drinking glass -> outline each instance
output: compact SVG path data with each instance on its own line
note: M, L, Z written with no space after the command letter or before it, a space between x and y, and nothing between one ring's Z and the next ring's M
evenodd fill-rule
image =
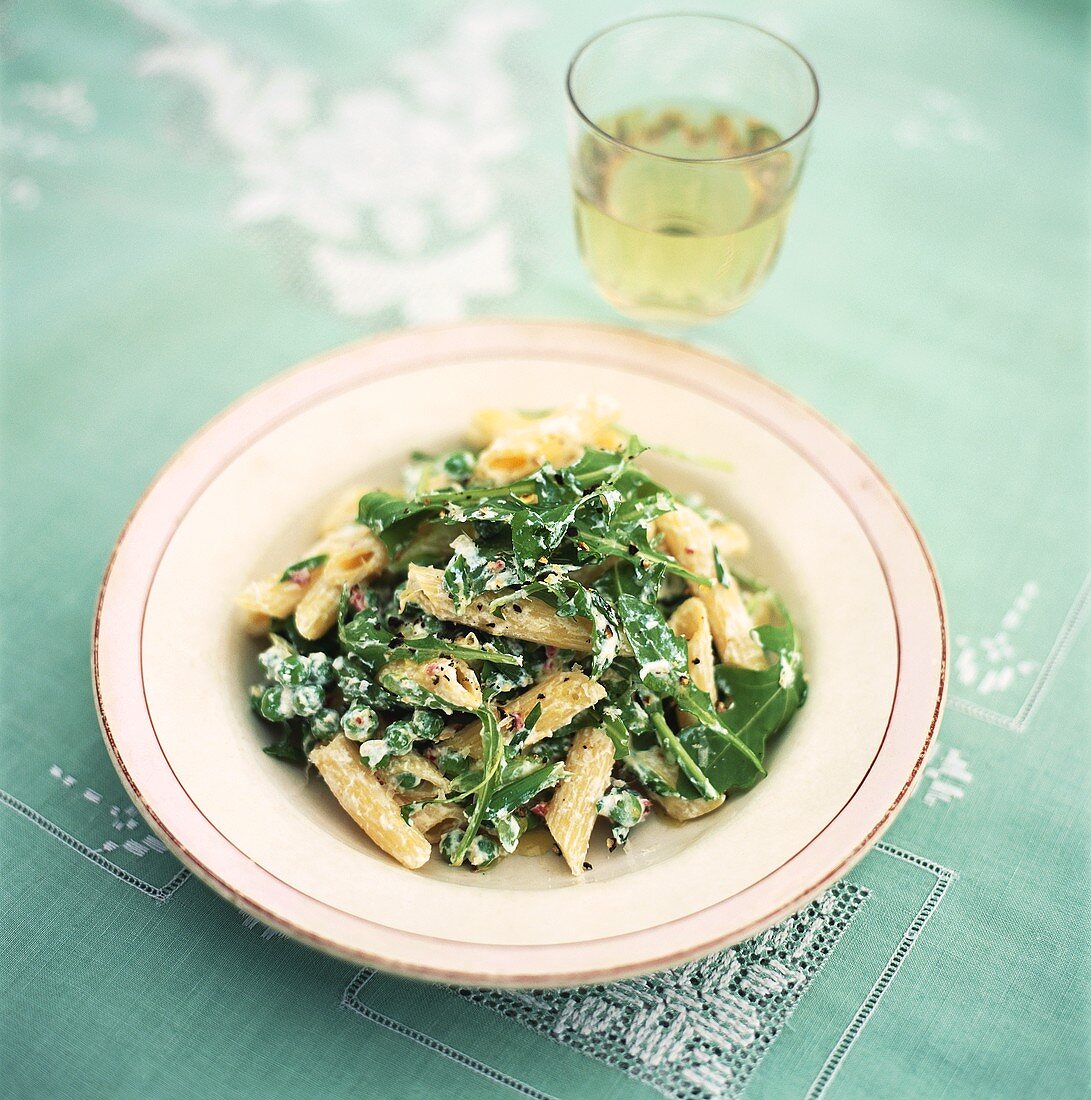
M790 44L758 27L715 15L677 14L638 18L601 31L577 52L568 70L569 150L578 242L582 258L601 294L622 312L641 319L694 323L734 311L751 296L771 268L781 245L805 161L819 96L816 76L808 61Z

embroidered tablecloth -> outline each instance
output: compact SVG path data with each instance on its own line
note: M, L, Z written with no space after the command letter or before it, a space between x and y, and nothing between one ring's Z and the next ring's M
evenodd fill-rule
M431 988L350 966L302 948L243 916L179 867L125 798L99 739L88 686L88 633L97 583L115 535L141 489L178 444L225 403L294 361L366 333L405 324L493 313L618 320L592 291L575 255L564 162L561 78L568 55L596 28L633 10L622 2L355 3L345 0L22 0L3 8L3 571L0 948L0 1094L13 1097L398 1096L560 1097L1082 1096L1089 1079L1086 612L1088 306L1087 11L1061 2L754 2L732 10L795 39L817 66L824 92L813 154L778 271L739 316L693 332L695 342L745 361L812 402L873 454L914 511L937 558L953 626L952 698L927 775L883 843L825 897L750 943L666 975L578 992L506 993Z

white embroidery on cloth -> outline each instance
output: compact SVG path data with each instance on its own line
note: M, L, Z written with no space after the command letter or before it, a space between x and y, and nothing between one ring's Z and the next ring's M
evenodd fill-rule
M107 854L121 848L141 859L150 851L160 854L166 853L166 848L160 839L148 831L144 822L133 805L129 802L109 805L109 826L112 831L121 833L123 837L113 837L109 834L90 850ZM56 764L49 767L49 774L60 782L61 786L78 794L85 800L95 806L102 804L102 795L93 789L80 784L75 777ZM143 831L144 835L137 838L133 833Z
M932 806L949 803L964 797L966 787L972 782L973 778L966 761L957 748L944 748L937 744L934 758L938 759L942 749L942 759L938 764L928 767L924 773L924 778L929 781L923 795L925 805Z
M43 198L43 185L37 174L42 165L64 166L75 162L78 154L77 145L71 140L73 133L86 133L94 127L98 113L88 97L86 85L78 80L52 84L38 81L18 83L13 89L6 106L4 122L0 123L0 158L3 162L4 179L0 191L0 197L6 206L30 212L40 206Z
M327 91L314 73L300 67L262 65L247 60L238 49L131 2L128 8L167 36L167 42L143 52L136 67L142 76L169 76L183 80L197 91L205 103L205 125L231 160L240 188L229 217L236 226L270 226L303 249L304 265L327 300L342 314L361 317L394 310L411 322L462 317L473 299L507 297L519 287L511 219L501 214L506 168L526 142L527 132L518 115L514 82L501 57L513 35L539 22L537 10L526 4L481 0L447 15L437 41L392 58L380 83Z
M1005 692L1015 684L1031 677L1038 667L1036 662L1021 658L1016 648L1014 637L1040 593L1040 587L1036 581L1027 581L1003 617L1000 629L995 634L974 640L965 635L957 636L955 640L956 655L955 666L956 678L961 685L971 688L979 695L990 695Z
M242 924L248 930L252 930L256 929L260 930L261 940L266 941L284 938L282 933L275 929L268 926L254 916L244 914Z
M959 145L977 148L993 148L995 143L973 112L971 107L952 92L936 87L925 87L919 91L910 113L902 117L895 126L894 140L905 149L935 151Z
M189 870L183 868L175 870L173 876L164 884L158 885L142 879L115 863L104 853L115 850L118 846L109 841L100 848L91 848L43 815L5 790L0 789L0 806L5 806L17 813L113 877L133 887L158 902L167 902L190 876ZM178 864L172 858L167 866L177 868Z
M506 991L459 989L460 995L600 1060L678 1100L737 1096L867 896L867 889L842 881L785 922L734 948L664 973L588 988L561 990Z
M86 85L79 81L67 81L62 83L28 82L19 85L16 92L17 101L31 108L42 116L62 121L80 131L89 131L97 121L97 111L88 98Z

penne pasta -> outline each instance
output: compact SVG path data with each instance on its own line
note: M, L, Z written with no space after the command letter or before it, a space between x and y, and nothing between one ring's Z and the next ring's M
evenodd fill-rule
M266 613L244 609L240 608L239 615L240 623L244 631L252 637L263 637L269 634L272 623L271 617Z
M267 623L272 619L283 619L291 615L302 599L312 579L310 575L297 581L281 579L279 574L273 574L263 579L252 582L245 587L236 600L248 629L256 629L263 619Z
M471 711L480 709L483 703L481 688L477 676L466 662L458 658L436 657L423 662L401 659L393 661L384 666L379 677L386 688L414 703L431 696L454 710Z
M474 425L479 438L490 436L477 460L476 473L479 478L498 484L506 484L528 475L547 463L559 469L579 461L588 445L617 450L628 438L611 426L618 412L615 403L599 399L585 399L570 407L544 417L534 418L486 410Z
M708 523L689 507L679 506L676 510L658 517L654 528L662 537L667 552L686 568L713 581L711 585L690 584L690 590L705 606L716 649L724 663L752 669L765 668L766 660L762 647L750 636L753 625L742 598L738 583L728 574L724 583L718 583L713 549L714 542Z
M296 628L305 639L321 638L335 624L342 587L363 582L381 572L386 566L388 558L384 544L366 527L354 525L350 528L342 528L329 537L327 560L303 596L295 610ZM340 536L341 545L331 544L333 539Z
M707 611L703 603L696 597L690 597L679 606L668 621L672 630L687 641L689 676L695 685L710 696L712 702L716 703L717 693L714 671L715 660L712 637ZM678 718L680 725L687 726L696 723L695 717L680 711Z
M722 559L742 557L746 556L750 550L750 539L747 530L736 522L721 520L710 524L710 531L714 544Z
M651 792L651 796L663 809L667 816L677 821L687 821L700 817L717 809L725 802L725 796L721 794L712 799L686 799L676 796L665 796Z
M471 418L467 432L467 439L472 447L483 449L500 437L511 432L524 428L533 422L533 418L512 409L485 408L477 411Z
M605 697L606 692L601 683L593 680L578 669L568 669L549 674L518 696L500 706L501 715L515 720L508 723L508 741L536 707L541 707L538 719L523 743L524 749L548 737ZM448 747L476 758L481 755L481 723L475 720L445 743Z
M450 785L447 779L432 762L418 752L411 751L398 757L391 769L392 774L407 774L434 788L437 795L446 794ZM410 798L417 799L421 796L416 788L409 788L407 793Z
M577 876L583 873L591 836L598 814L596 805L609 784L614 762L614 746L609 737L599 729L587 728L577 733L566 759L565 767L567 775L559 785L546 811L545 821L572 873Z
M719 584L702 587L698 594L707 611L710 626L717 649L722 661L727 664L750 669L760 669L766 667L766 659L763 651L751 635L753 624L743 602L737 583L732 579L730 587Z
M427 838L433 837L440 828L446 826L457 826L465 823L465 813L459 806L449 803L435 802L424 806L411 816L413 827Z
M492 602L507 595L503 590L471 601L463 608L457 608L443 585L443 571L436 568L410 565L400 605L413 604L437 618L475 628L497 636L507 637L587 654L592 651L592 629L589 621L581 617L560 617L546 602L530 597L520 597L491 610ZM621 640L619 652L629 656L632 650Z
M378 847L410 869L417 869L427 862L431 854L431 845L418 829L405 823L401 815L399 804L371 770L361 762L356 746L340 733L328 743L320 745L311 751L309 758L339 803Z
M331 627L335 618L342 583L355 583L384 569L387 562L385 547L368 529L356 524L346 524L327 532L304 553L296 570L290 567L281 574L274 574L248 585L237 598L247 631L258 632L263 619L284 619L296 612L297 626L305 638L318 638Z

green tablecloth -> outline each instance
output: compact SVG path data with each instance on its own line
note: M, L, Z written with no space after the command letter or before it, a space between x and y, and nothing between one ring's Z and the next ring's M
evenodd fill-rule
M579 993L466 995L357 970L286 941L241 915L182 870L127 802L104 754L90 703L87 647L96 584L116 533L140 490L179 443L231 398L299 359L368 332L412 322L494 313L615 319L591 290L574 253L564 169L561 76L567 56L594 28L631 11L621 2L352 3L348 0L68 0L48 6L17 2L3 10L3 742L0 752L2 871L0 1093L11 1097L402 1096L704 1097L1082 1095L1089 1085L1086 634L1088 298L1087 12L1060 2L763 2L734 9L794 38L816 62L824 92L814 151L779 270L742 314L694 333L696 342L746 361L819 407L874 456L913 509L939 562L953 626L952 696L931 768L883 844L820 902L758 940L675 975Z

